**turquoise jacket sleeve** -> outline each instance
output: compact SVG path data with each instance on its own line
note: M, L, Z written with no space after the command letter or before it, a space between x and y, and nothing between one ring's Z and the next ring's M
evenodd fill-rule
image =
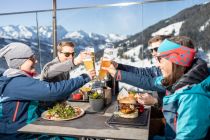
M183 95L179 101L179 107L177 112L178 114L177 122L176 135L176 139L180 139L184 140L186 139L188 140L201 139L205 137L207 133L208 129L208 128L210 125L210 118L209 120L210 114L210 102L209 97L198 94L192 94L194 95L186 94L188 95Z

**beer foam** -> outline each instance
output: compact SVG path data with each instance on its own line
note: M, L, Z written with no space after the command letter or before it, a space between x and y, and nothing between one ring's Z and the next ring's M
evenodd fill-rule
M111 61L111 59L106 57L103 57L102 61Z
M90 50L89 48L90 52L94 52L94 48L90 48Z
M88 47L85 49L91 52L94 52L94 48L92 47Z
M92 58L87 58L82 61L92 61Z

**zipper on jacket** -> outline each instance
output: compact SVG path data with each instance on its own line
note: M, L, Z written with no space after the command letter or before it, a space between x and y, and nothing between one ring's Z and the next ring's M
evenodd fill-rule
M15 122L18 110L20 102L18 101L17 100L16 107L13 117L13 122Z

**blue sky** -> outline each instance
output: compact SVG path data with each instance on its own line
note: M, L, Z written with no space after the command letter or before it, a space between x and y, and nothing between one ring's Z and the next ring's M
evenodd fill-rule
M103 8L83 9L75 10L61 11L57 12L57 24L65 27L69 31L83 30L87 32L93 32L102 34L115 33L119 34L128 35L134 34L151 25L163 19L170 17L174 15L180 11L186 8L196 4L203 3L210 0L183 0L185 1L171 2L165 2L131 6L125 7L115 7ZM52 0L1 0L0 13L5 13L23 11L39 10L50 9L52 8ZM104 4L109 4L123 2L128 2L143 1L141 0L57 0L57 8L62 8L77 7L82 6ZM35 14L23 14L19 15L0 16L0 26L11 25L17 25L36 26L36 20ZM39 26L52 25L52 12L47 12L45 13L38 13Z

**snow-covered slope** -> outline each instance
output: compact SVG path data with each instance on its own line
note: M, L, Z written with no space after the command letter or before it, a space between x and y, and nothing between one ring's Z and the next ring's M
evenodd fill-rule
M152 36L161 35L168 35L172 34L175 35L179 35L179 32L181 27L184 22L185 21L181 21L181 22L174 23L165 27L160 29L156 32L152 33Z
M210 24L210 19L208 19L199 29L200 32L204 31Z

